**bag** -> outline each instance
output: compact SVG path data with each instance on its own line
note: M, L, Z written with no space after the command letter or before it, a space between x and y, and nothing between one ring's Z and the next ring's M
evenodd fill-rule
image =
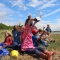
M1 50L3 51L3 55L9 55L9 52L4 48Z

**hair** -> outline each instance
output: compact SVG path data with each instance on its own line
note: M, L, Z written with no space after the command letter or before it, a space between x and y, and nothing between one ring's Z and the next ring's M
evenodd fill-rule
M29 19L26 19L25 23L25 27L27 23L28 23Z
M17 25L13 26L13 30L15 31L16 30L15 27Z
M43 30L41 29L39 29L38 32L43 32Z
M31 15L30 16L29 14L28 19L26 19L25 23L25 27L26 25L30 19Z
M47 26L50 26L48 23Z
M8 34L9 37L13 35L12 34L10 31L6 30L5 33L9 33Z
M15 28L16 24L14 27L13 25L12 35L16 29Z

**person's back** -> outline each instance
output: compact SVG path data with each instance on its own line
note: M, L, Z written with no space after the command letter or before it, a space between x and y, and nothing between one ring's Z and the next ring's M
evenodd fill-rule
M15 43L20 44L20 32L18 31L18 27L20 26L14 26L14 28L12 32L13 36L13 42L17 42Z
M16 30L15 29L13 36L14 38L14 42L18 42L16 43L20 44L20 32L19 32Z

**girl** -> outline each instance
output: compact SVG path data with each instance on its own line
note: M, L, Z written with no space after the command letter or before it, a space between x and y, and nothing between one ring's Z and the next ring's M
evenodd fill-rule
M10 46L12 43L12 35L9 31L5 31L5 39L3 43L5 44L3 45Z
M55 52L50 52L40 47L34 47L32 39L31 33L34 28L34 26L38 21L34 19L30 19L28 20L30 21L28 21L22 34L21 35L22 42L21 46L21 50L22 52L33 53L42 58L46 60L50 60L50 58L54 53ZM30 27L30 23L34 20L36 22L31 26Z

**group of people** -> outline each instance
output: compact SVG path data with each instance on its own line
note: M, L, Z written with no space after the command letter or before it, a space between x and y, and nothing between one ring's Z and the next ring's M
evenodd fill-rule
M23 52L30 53L31 54L35 54L40 57L46 60L50 60L50 57L56 52L51 52L47 50L46 50L38 44L41 44L45 46L49 46L48 42L50 41L50 36L51 30L48 24L46 30L38 29L37 28L35 25L35 24L40 21L35 18L32 18L29 14L28 19L26 19L25 25L20 25L22 26L18 25L20 26L14 26L14 27L12 31L12 33L11 33L8 31L5 32L5 38L4 43L3 41L4 46L9 48L9 47L14 49L18 49L18 47L20 51ZM12 37L13 34L13 39ZM34 24L33 22L34 20Z

